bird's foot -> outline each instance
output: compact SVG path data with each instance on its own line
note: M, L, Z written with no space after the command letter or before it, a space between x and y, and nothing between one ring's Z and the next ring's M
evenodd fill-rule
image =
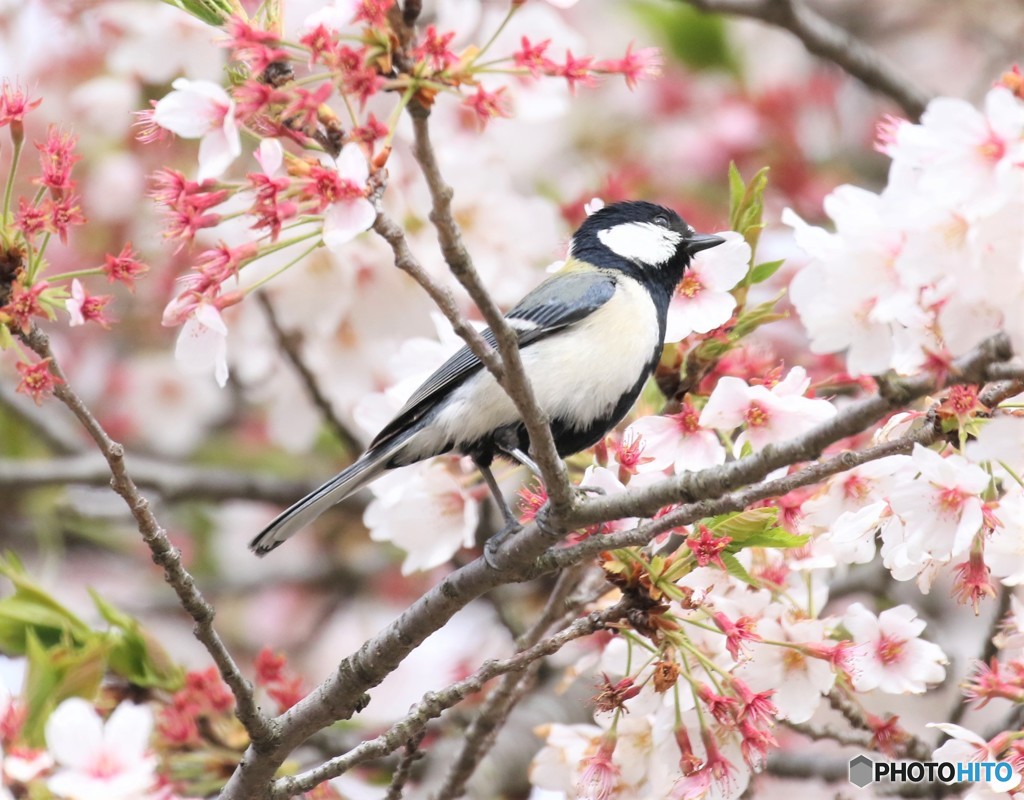
M515 534L522 530L522 526L517 520L511 519L505 526L490 537L484 544L484 559L488 566L496 570L501 568L496 559L498 553L505 542Z

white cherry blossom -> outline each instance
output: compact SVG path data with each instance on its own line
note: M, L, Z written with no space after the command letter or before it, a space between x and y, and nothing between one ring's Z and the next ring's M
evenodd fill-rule
M769 444L792 438L803 433L835 415L837 409L828 401L804 397L802 393L810 383L803 367L794 367L784 381L769 389L763 385L751 386L741 379L729 376L720 379L702 412L699 421L701 426L723 430L731 430L743 426L744 430L737 439L738 449L748 440L756 452Z
M407 553L402 565L403 574L429 569L444 563L460 548L472 546L479 519L479 503L468 496L459 480L449 469L443 459L427 463L421 463L381 476L370 487L375 497L364 513L364 521L374 541L390 541Z
M330 248L334 249L342 246L359 234L369 229L377 217L373 206L365 196L365 188L369 175L369 164L361 148L352 142L342 148L336 163L338 174L348 189L350 195L331 204L324 213L323 241Z
M45 731L47 746L57 764L57 769L47 781L47 787L55 796L75 800L137 800L154 786L156 758L148 753L148 744L153 725L153 715L148 707L125 702L119 705L104 723L90 702L80 698L69 698L58 706L47 721Z
M852 651L852 672L854 688L862 692L878 689L883 692L897 694L924 692L928 685L940 682L945 676L946 657L938 645L919 638L926 624L909 605L902 605L887 609L876 616L860 603L854 603L847 610L842 623L859 646Z
M172 83L173 90L158 102L153 112L153 119L159 125L183 138L200 139L198 181L219 177L241 153L241 147L234 102L223 87L210 81L179 78Z
M665 342L677 342L694 332L706 333L726 323L731 318L737 302L730 291L746 276L751 256L751 248L739 233L728 231L717 234L726 240L724 244L698 253L676 288L669 305Z

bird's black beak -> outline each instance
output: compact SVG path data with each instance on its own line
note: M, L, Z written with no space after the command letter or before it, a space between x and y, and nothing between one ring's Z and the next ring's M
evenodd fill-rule
M726 241L723 237L709 234L696 234L686 241L685 246L688 254L692 256L698 252L718 246Z

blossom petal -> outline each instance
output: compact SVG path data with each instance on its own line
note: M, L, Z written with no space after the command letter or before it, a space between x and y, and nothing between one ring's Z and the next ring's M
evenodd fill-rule
M133 761L142 759L148 745L153 726L153 713L147 705L138 705L128 702L121 702L108 719L104 731L105 744Z
M103 734L103 723L92 704L81 698L73 697L65 700L56 708L47 721L45 728L45 737L48 749L58 763L68 767L82 769L92 761L94 755L101 745Z
M372 204L365 197L334 203L325 212L323 232L323 241L328 247L333 249L342 246L372 226L376 218L376 212Z

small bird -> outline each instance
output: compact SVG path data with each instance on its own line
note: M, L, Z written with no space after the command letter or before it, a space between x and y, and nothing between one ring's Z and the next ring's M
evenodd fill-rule
M634 201L611 204L593 212L573 235L564 267L533 290L505 316L517 336L523 364L539 405L549 419L557 451L563 458L598 443L628 413L660 358L670 299L695 253L724 243L723 237L697 233L672 210L649 202ZM427 379L352 465L280 514L249 545L262 557L328 509L377 477L382 472L453 451L471 457L483 476L505 518L507 530L518 526L489 468L497 455L539 471L528 455L530 438L513 402L468 347L461 348ZM492 330L484 329L481 337L494 348L496 341Z

